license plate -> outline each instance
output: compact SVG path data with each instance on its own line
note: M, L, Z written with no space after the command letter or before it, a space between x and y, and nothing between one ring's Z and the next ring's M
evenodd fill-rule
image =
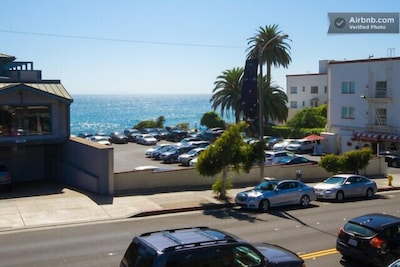
M352 245L353 246L357 246L358 242L357 240L351 238L348 240L348 244Z

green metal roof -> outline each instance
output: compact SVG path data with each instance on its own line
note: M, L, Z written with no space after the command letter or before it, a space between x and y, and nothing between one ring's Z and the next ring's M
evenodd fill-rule
M61 83L54 82L54 83L49 82L29 83L21 83L23 82L15 83L1 83L0 81L0 94L10 90L17 89L21 87L21 86L26 87L32 88L34 91L35 89L40 92L52 95L63 99L67 101L67 102L71 102L74 100L71 96Z

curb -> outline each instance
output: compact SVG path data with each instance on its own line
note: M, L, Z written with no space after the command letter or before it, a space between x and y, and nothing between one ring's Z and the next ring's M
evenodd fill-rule
M228 202L230 203L211 204L201 205L189 207L177 208L166 209L149 211L142 212L128 217L126 218L138 218L157 215L161 215L180 212L198 211L201 210L210 210L220 208L232 208L236 206L235 203L234 203ZM378 187L377 192L384 192L389 191L400 190L400 186L394 186L388 187L390 186L387 187L379 188Z

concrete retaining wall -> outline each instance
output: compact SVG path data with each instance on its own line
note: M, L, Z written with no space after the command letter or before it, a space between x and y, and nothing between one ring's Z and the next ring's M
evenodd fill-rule
M65 144L56 146L48 153L48 157L50 177L70 185L74 186L96 193L104 195L109 195L114 193L114 170L113 166L114 162L113 153L113 148L108 146L101 145L81 138L71 137Z
M151 170L140 171L122 172L114 174L114 188L115 192L134 191L161 191L174 188L178 189L187 188L196 189L205 187L210 188L216 177L203 177L192 167L187 169L175 170L159 172L154 172ZM264 167L264 177L273 177L279 179L296 179L296 171L301 169L302 177L302 181L307 182L315 182L320 181L332 175L317 165L304 165L284 166L275 165ZM260 181L259 172L259 167L255 165L249 173L230 173L234 187L243 184L256 184ZM387 175L387 167L384 158L373 158L368 166L365 170L361 170L359 174L368 176Z

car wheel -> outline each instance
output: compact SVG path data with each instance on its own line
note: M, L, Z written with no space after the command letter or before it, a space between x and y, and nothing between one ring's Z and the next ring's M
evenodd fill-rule
M338 193L337 191L336 200L339 201L343 201L344 199L344 195L343 191L339 191Z
M259 205L259 209L264 212L268 211L269 209L270 204L268 200L266 199L264 200L262 200Z
M366 192L366 197L370 199L371 198L373 198L374 194L373 190L370 188L368 188Z
M309 196L305 195L301 197L300 201L300 205L304 207L305 207L309 206L310 202L310 200Z

